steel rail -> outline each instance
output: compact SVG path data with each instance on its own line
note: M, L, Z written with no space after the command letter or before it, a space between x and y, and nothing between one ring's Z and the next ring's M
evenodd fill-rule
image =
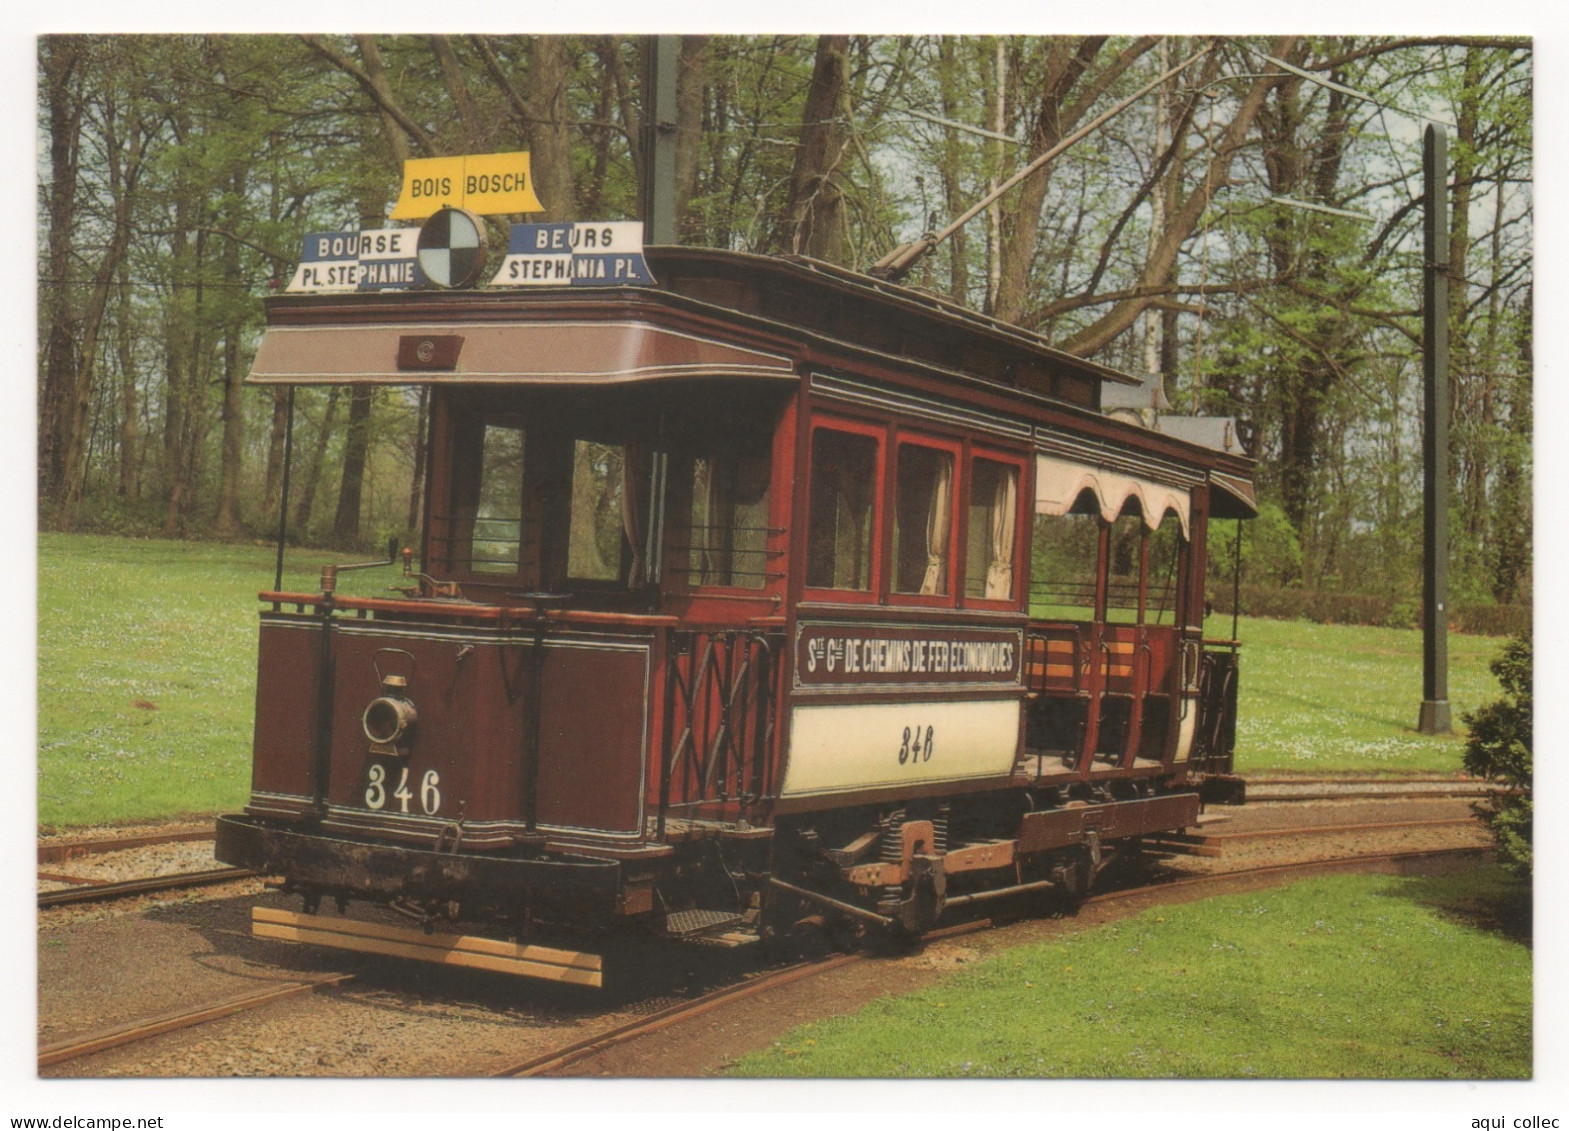
M257 876L258 872L240 868L225 867L199 872L177 873L116 882L94 883L89 886L38 893L38 907L42 909L82 903L101 902L123 897L159 891L206 886Z
M213 829L207 828L156 834L143 834L78 841L55 841L39 844L37 853L39 865L58 863L74 858L172 843L210 841L214 839Z
M801 963L738 985L721 988L688 1002L682 1002L653 1014L593 1035L556 1050L485 1073L492 1077L521 1077L546 1075L586 1057L636 1038L702 1015L722 1006L807 977L859 961L863 955L851 953L832 956L827 959Z
M656 1013L590 1036L558 1049L487 1073L491 1077L541 1076L601 1051L707 1013L715 1009L806 978L861 961L866 957L862 952L851 952L794 964L743 983L719 988L691 1001L678 1003ZM978 920L934 930L923 936L924 942L982 930L993 924L991 920Z
M1438 800L1457 798L1484 797L1491 791L1488 787L1461 783L1445 788L1399 790L1395 789L1358 788L1361 783L1347 783L1347 788L1338 790L1326 789L1316 792L1275 792L1276 787L1261 787L1248 790L1247 804L1278 803L1292 803L1308 801L1375 800L1403 801Z
M679 1003L650 1016L615 1027L560 1048L486 1073L494 1077L526 1077L551 1075L581 1060L709 1013L723 1006L815 976L869 959L865 952L855 952L795 965L735 986L724 987L689 1002ZM1326 860L1259 866L1177 878L1139 887L1097 893L1079 901L1078 906L1108 904L1192 887L1223 886L1227 883L1290 874L1324 872L1445 855L1483 852L1482 848L1454 847L1394 853L1363 854ZM923 943L978 933L996 926L998 921L984 918L926 932L919 941Z
M1279 838L1314 835L1334 835L1338 834L1467 825L1480 827L1480 820L1474 816L1464 817L1293 827L1214 833L1202 833L1190 838L1187 843L1219 846L1231 841Z
M42 1046L38 1054L39 1069L58 1064L174 1031L191 1027L291 997L352 982L357 975L337 973L306 980L290 982L162 1014Z

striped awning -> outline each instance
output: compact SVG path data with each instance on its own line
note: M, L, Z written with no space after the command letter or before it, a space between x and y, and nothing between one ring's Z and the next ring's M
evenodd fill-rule
M1041 514L1060 515L1070 513L1085 491L1090 493L1101 516L1108 522L1114 521L1123 511L1129 499L1137 499L1140 513L1151 530L1157 529L1168 512L1176 512L1185 538L1189 536L1190 497L1187 489L1045 455L1036 455L1036 511Z

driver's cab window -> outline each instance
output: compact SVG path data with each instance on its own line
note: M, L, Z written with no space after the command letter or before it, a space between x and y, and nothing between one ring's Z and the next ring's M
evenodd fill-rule
M759 589L781 574L771 569L768 549L770 462L766 449L761 455L715 449L692 459L687 582L690 586Z
M492 590L617 590L640 584L649 461L644 447L633 441L580 426L572 414L548 404L516 407L478 400L452 407L445 435L447 487L432 498L428 559L433 573Z
M486 424L482 435L478 494L471 541L471 567L477 572L517 572L521 540L524 433L520 424Z
M431 535L433 565L439 570L481 574L518 574L524 522L524 466L525 432L521 420L514 416L465 414L458 418L453 429L452 494L450 506L433 513Z
M625 579L631 547L628 528L636 519L627 483L626 450L624 446L579 439L573 442L568 525L567 578L574 581L615 582Z

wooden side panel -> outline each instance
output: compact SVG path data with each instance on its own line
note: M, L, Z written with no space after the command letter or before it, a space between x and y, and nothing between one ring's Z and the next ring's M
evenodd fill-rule
M544 709L541 718L537 820L542 827L633 833L641 832L649 741L647 732L650 661L649 648L575 645L563 642L547 645L543 684Z
M262 618L259 637L251 811L261 815L278 816L299 811L298 798L310 796L314 789L313 753L315 741L320 633L319 622L306 617L270 616Z
M520 741L521 664L495 643L400 631L396 625L346 621L336 631L335 710L333 724L333 757L329 796L332 806L360 811L366 816L433 818L442 821L482 822L514 819L518 809L517 753ZM380 673L407 675L407 695L419 713L406 745L408 756L390 756L373 751L362 727L363 712L382 692Z

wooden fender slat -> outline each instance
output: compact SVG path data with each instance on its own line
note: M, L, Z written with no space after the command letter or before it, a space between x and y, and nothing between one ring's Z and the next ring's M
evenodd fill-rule
M598 955L539 946L508 943L483 937L437 933L426 935L422 930L361 922L356 920L255 907L252 914L255 937L413 959L447 965L487 970L592 987L602 986L602 958Z

